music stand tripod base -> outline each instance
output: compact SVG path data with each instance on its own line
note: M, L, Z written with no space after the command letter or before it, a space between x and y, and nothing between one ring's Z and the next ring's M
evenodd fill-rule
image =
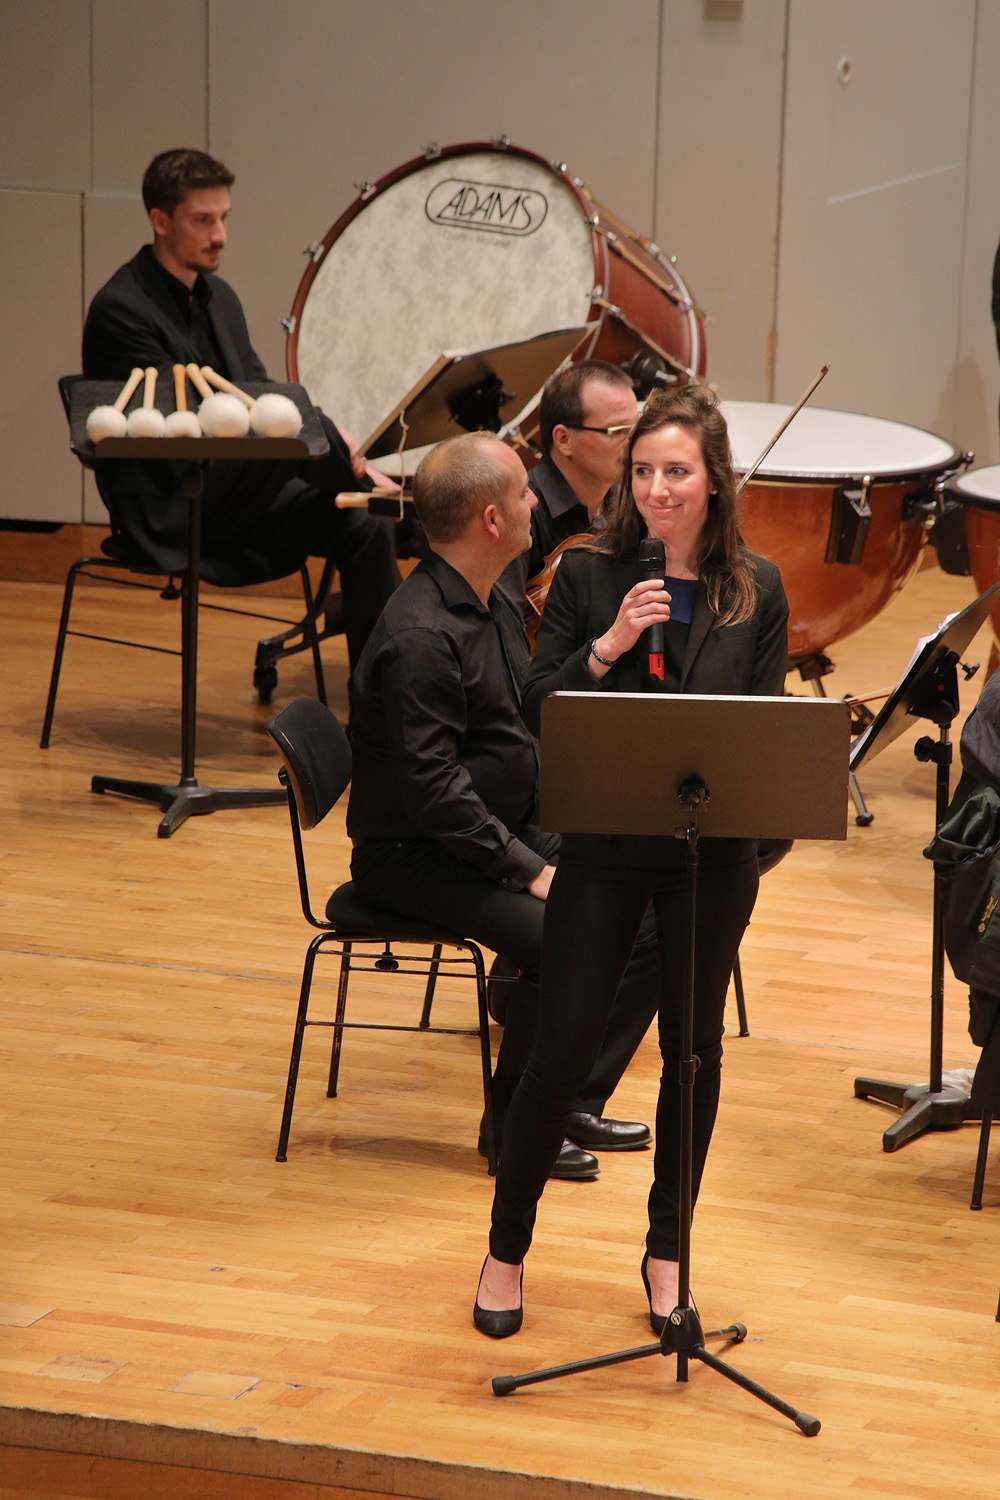
M94 775L91 782L92 794L114 793L158 805L164 814L158 826L158 837L167 838L191 816L206 815L224 809L287 805L287 795L283 789L222 789L201 785L194 779L168 784Z
M703 1332L697 1312L690 1307L675 1310L668 1318L659 1340L655 1343L515 1376L499 1376L492 1380L493 1394L500 1397L512 1394L520 1387L564 1376L660 1354L689 1358L697 1359L756 1397L768 1406L791 1419L805 1436L816 1436L822 1428L819 1419L794 1407L708 1351L704 1346L706 1340L721 1338L727 1340L726 1348L743 1342L747 1335L746 1325L736 1322L720 1330Z
M882 1134L883 1152L892 1152L928 1129L952 1129L960 1127L968 1117L968 1095L961 1090L953 1088L934 1090L928 1085L913 1084L907 1085L868 1078L856 1078L854 1084L855 1097L886 1104L904 1111Z

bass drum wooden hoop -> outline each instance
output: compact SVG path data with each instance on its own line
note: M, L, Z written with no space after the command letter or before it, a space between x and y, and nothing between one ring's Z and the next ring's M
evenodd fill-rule
M624 364L640 353L651 354L682 384L705 373L704 319L673 262L602 206L579 179L535 153L508 144L466 142L414 159L366 187L312 251L287 320L286 364L289 379L305 385L314 401L363 442L442 353L484 349L564 328L588 325L592 330L574 357ZM500 413L505 424L512 424L537 393L519 391Z

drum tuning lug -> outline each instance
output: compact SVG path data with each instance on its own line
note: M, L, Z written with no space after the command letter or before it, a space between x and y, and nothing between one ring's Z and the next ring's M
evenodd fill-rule
M618 242L618 236L614 232L609 230L606 235L609 244L613 244Z
M439 159L441 155L441 149L439 145L436 141L432 141L423 145L421 149L425 158L430 161Z
M302 253L309 257L315 263L321 258L324 248L323 243L314 241L307 246Z
M658 258L661 258L661 253L660 248L657 243L651 240L645 241L645 247L650 254Z
M505 133L501 133L492 137L492 143L495 149L500 150L506 150L510 145L510 138Z
M367 201L376 191L374 185L368 181L354 184L357 192L362 201Z
M296 325L296 319L294 315L289 315L278 319L279 323L285 330L288 335L293 335Z
M572 179L573 185L579 189L584 189L584 182L580 177L574 176Z
M676 255L669 255L668 258L669 262L672 266L676 266L677 262L677 258Z
M566 175L568 171L567 163L552 159L549 164L554 173L561 175Z

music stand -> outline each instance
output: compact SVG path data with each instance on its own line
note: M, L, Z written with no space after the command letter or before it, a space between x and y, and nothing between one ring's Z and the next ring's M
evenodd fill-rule
M915 720L927 719L939 726L938 740L923 735L914 748L916 759L936 764L935 829L942 823L948 806L952 748L949 729L959 710L957 665L963 652L989 616L1000 583L993 585L968 606L945 620L936 633L919 641L907 669L874 720L856 740L849 755L852 772L910 728ZM967 1118L968 1095L958 1088L943 1088L944 950L944 887L936 866L933 881L929 1083L906 1085L864 1077L854 1079L855 1097L892 1105L903 1112L882 1134L883 1150L890 1153L927 1129L955 1129ZM969 678L976 667L962 669Z
M124 460L186 463L181 489L189 505L188 564L183 583L182 616L181 772L176 784L94 775L90 785L93 793L111 792L159 805L164 815L158 826L158 837L167 838L190 816L209 814L221 809L285 804L288 798L282 789L221 789L198 783L195 773L197 706L198 613L201 559L201 507L205 468L216 459L301 462L330 452L318 414L301 385L245 382L242 388L251 396L277 391L293 399L303 418L303 427L296 438L266 438L253 435L237 438L104 438L95 445L86 434L86 418L94 406L112 404L120 390L120 382L80 380L72 388L69 418L71 451L86 462ZM160 381L156 405L166 413L173 410L173 391L165 392Z
M513 413L519 412L592 330L591 325L545 332L529 339L476 352L441 354L406 395L358 449L368 458L380 458L404 449L434 444L461 431L499 431L504 421L501 408L513 406Z
M686 840L687 922L680 1074L680 1193L678 1237L678 1302L656 1343L517 1376L496 1376L491 1385L496 1396L563 1375L658 1354L677 1356L677 1381L687 1381L688 1359L695 1358L789 1418L809 1437L821 1430L819 1420L790 1405L704 1348L705 1339L724 1338L728 1347L747 1338L747 1327L740 1322L706 1334L690 1301L690 1238L692 1211L693 1084L698 1061L693 1054L694 975L699 839L702 833L719 837L846 838L850 712L847 703L825 700L602 693L554 693L542 704L540 812L543 825L564 832L668 835ZM643 773L630 778L622 774L622 745L629 746L629 764Z

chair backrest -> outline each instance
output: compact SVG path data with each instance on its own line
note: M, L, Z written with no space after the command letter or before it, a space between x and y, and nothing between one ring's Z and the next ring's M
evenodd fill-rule
M58 383L59 394L63 405L65 415L68 421L70 416L71 398L72 389L77 382L83 379L83 375L66 375L59 378Z
M322 821L339 799L350 782L352 769L351 749L344 730L328 707L313 698L302 697L289 704L272 719L266 728L279 749L294 799L301 829L313 829Z

